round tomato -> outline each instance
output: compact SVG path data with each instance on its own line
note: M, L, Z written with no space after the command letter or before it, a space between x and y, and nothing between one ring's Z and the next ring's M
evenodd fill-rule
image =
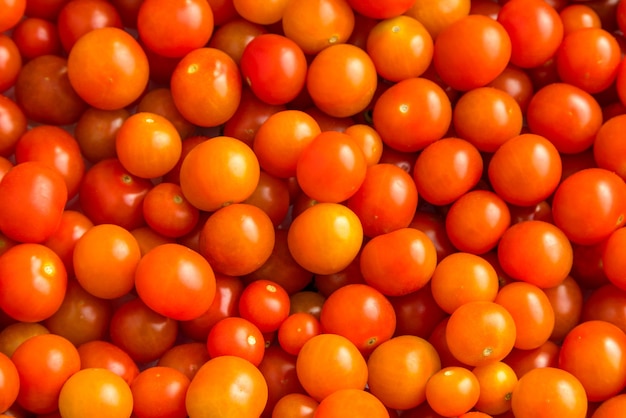
M555 223L572 242L583 245L590 245L599 243L609 237L612 232L626 223L626 184L623 179L613 172L602 168L590 168L581 170L567 177L557 188L552 201L552 211Z
M426 400L426 386L429 379L440 370L441 366L439 356L434 347L426 340L416 336L405 335L395 337L381 344L372 352L367 361L368 371L368 389L389 408L406 410L417 406ZM395 383L404 382L399 386Z
M41 321L50 317L57 311L63 302L67 287L67 273L62 261L56 253L41 244L31 243L22 243L14 246L0 256L0 304L0 308L7 314L18 321L33 322Z
M149 65L146 55L140 45L131 35L122 29L113 27L107 27L90 31L79 39L69 53L67 67L67 72L71 85L81 98L94 107L102 109L119 109L132 103L142 94L147 85L149 77ZM102 80L109 81L104 84Z
M198 253L180 244L164 244L157 246L144 254L136 265L134 276L135 289L142 300L152 309L156 312L176 320L189 320L198 317L208 310L212 303L216 292L215 276L211 267L207 260Z
M536 0L510 0L504 4L498 14L497 20L505 29L511 39L511 52L510 63L522 68L532 68L543 64L555 54L560 45L563 38L563 23L554 7L545 2Z
M95 408L101 413L109 417L122 417L129 416L133 410L133 394L128 384L119 376L110 370L98 368L84 368L68 378L60 391L58 403L59 413L68 418L77 418L92 414Z
M319 401L331 394L342 389L364 389L367 382L368 373L366 361L356 346L348 338L335 334L323 333L308 340L297 355L296 368L298 378L303 387L310 396Z
M240 67L243 78L257 97L268 104L281 105L290 102L296 98L304 87L307 73L307 62L303 51L294 41L282 35L270 33L258 35L247 44L241 57Z
M360 266L365 282L388 296L401 296L420 289L430 280L437 264L437 253L434 245L428 236L418 229L407 227L376 236L364 244L360 257ZM393 280L388 279L393 276Z
M268 398L268 386L261 372L250 362L241 358L233 356L220 356L209 360L200 368L192 380L188 388L185 401L187 413L192 417L215 416L221 415L225 417L252 418L260 416L264 409Z
M26 161L13 167L4 175L0 184L0 193L3 197L0 201L0 229L7 237L20 242L43 242L53 234L59 225L68 197L68 193L64 178L57 170L40 161Z
M351 284L342 287L333 292L325 301L322 307L320 319L322 329L327 333L332 333L344 336L354 343L365 357L369 356L375 348L392 337L395 331L396 317L393 306L382 293L370 286L363 284ZM363 322L361 318L368 318L367 322Z
M583 386L589 400L594 402L607 400L621 392L626 386L626 334L617 326L604 321L592 320L580 324L573 328L563 340L559 356L559 367L575 376ZM593 353L593 357L589 357L588 353Z
M289 228L288 239L288 247L296 262L312 273L323 274L331 274L340 271L349 265L355 258L360 250L363 239L363 229L358 217L350 208L338 203L318 203L308 208L294 219ZM323 252L319 251L320 246L327 249Z
M314 54L331 45L341 43L347 43L355 27L355 13L348 3L342 0L302 0L297 2L289 1L285 7L282 19L282 28L286 36L298 44L305 54Z
M180 185L184 195L191 204L203 211L214 211L229 204L242 202L252 194L258 185L260 170L259 162L253 150L243 142L235 138L224 136L217 136L202 142L191 149L183 161L180 170Z
M484 86L493 81L508 65L512 52L512 44L510 36L500 23L486 16L480 15L469 15L456 20L441 31L435 40L434 47L433 64L442 81L457 90L465 91Z
M164 366L155 366L143 370L133 381L130 387L132 395L132 408L135 416L142 418L155 418L159 416L171 418L183 418L187 417L187 413L185 405L185 398L186 392L190 383L190 379L181 372L173 368Z
M96 163L86 171L79 189L79 201L81 209L91 219L94 224L111 223L130 230L144 225L143 210L143 199L153 185L149 179L140 178L128 172L117 158L107 158Z
M324 49L314 56L309 66L306 78L306 88L314 103L322 112L334 117L347 117L355 115L365 109L371 102L378 84L375 65L369 55L363 50L351 44L334 44Z
M452 105L444 90L437 83L422 77L411 77L395 84L388 88L379 96L374 105L372 115L373 125L380 135L384 144L398 151L411 152L422 150L428 145L443 137L447 132L450 126L452 118Z
M241 100L242 81L237 64L227 53L215 48L204 47L195 49L184 56L177 64L171 76L170 84L174 102L183 117L193 124L204 127L213 127L221 125L233 116Z
M136 24L140 38L147 48L162 56L171 57L181 57L195 49L203 47L207 44L213 33L214 25L214 18L212 10L207 1L199 0L189 1L150 0L142 1L138 11Z

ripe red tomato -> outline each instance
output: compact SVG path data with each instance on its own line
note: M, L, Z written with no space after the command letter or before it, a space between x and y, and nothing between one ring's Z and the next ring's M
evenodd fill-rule
M214 299L216 287L214 273L208 261L198 253L180 244L173 243L159 245L144 254L137 264L135 272L135 289L142 300L154 311L175 320L190 320L198 317L208 310Z
M602 168L590 168L576 172L563 181L556 190L552 204L552 211L555 223L567 236L574 243L585 245L595 244L609 237L612 232L626 223L626 184L623 179L613 172Z
M437 83L422 77L412 77L399 82L386 89L378 98L374 104L372 116L374 126L380 135L384 144L399 151L408 152L419 151L444 136L448 130L452 119L452 106L444 90Z
M35 322L41 321L50 317L59 309L65 296L67 285L67 273L61 259L49 248L37 243L25 243L15 245L0 256L0 287L2 291L0 295L0 307L7 314L18 321Z
M153 185L150 180L135 176L128 172L117 158L109 158L94 164L85 174L79 190L79 201L81 209L95 224L112 223L128 229L134 229L144 224L143 213L143 199Z
M342 287L333 292L325 301L321 311L320 320L322 330L326 333L334 333L348 338L360 351L366 358L372 353L374 349L394 335L396 323L396 316L392 305L384 295L373 287L365 284L351 284ZM369 319L365 324L361 319L365 317Z
M486 85L494 80L508 65L512 52L512 40L502 24L486 16L480 15L469 15L461 18L452 23L440 32L435 40L434 47L433 64L442 81L454 89L465 91Z
M503 25L511 40L511 54L510 63L522 68L532 68L542 65L555 54L563 38L564 31L562 22L557 11L546 2L534 0L510 0L503 5L497 16L497 21Z
M212 10L207 1L196 0L192 1L149 0L142 1L138 11L136 24L140 38L146 47L158 54L167 57L182 57L195 49L203 47L207 44L214 30L214 18Z
M35 161L26 161L13 167L4 175L0 184L0 230L8 237L20 242L34 242L41 243L47 239L54 233L58 226L68 198L67 186L63 177L57 170L41 162Z
M292 101L299 95L305 84L307 69L307 62L303 51L294 41L282 35L269 33L258 35L247 44L241 57L240 67L242 76L256 96L263 101L272 105L282 105Z
M204 127L214 127L222 124L232 117L240 103L242 85L240 73L234 60L226 53L215 48L204 47L195 49L184 56L177 64L171 76L170 85L173 98L177 108L185 119L196 125Z

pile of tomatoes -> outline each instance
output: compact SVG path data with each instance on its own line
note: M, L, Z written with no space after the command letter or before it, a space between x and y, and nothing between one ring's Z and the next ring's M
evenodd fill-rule
M404 418L617 418L626 412L626 0L0 0L0 263L0 417L271 418L399 417Z

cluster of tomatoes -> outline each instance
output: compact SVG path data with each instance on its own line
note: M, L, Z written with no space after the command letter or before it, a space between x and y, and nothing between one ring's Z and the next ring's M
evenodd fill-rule
M404 418L617 418L626 412L626 0L0 0L0 263L0 413L2 417L269 418L399 417Z

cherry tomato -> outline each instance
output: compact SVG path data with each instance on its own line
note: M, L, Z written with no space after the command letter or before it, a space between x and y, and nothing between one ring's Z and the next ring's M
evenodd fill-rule
M277 105L283 105L295 99L304 87L307 73L307 62L303 51L293 40L281 35L269 33L270 34L260 34L250 41L243 51L240 64L242 77L257 97L268 104Z
M181 1L159 0L142 1L138 11L136 23L140 38L147 48L162 56L171 57L182 57L195 49L203 47L207 44L214 30L214 17L210 5L205 1Z
M0 229L9 238L22 242L43 242L53 234L59 225L63 211L67 202L68 193L64 178L57 170L39 161L26 161L13 167L4 175L0 184L0 194L3 198L0 202Z

